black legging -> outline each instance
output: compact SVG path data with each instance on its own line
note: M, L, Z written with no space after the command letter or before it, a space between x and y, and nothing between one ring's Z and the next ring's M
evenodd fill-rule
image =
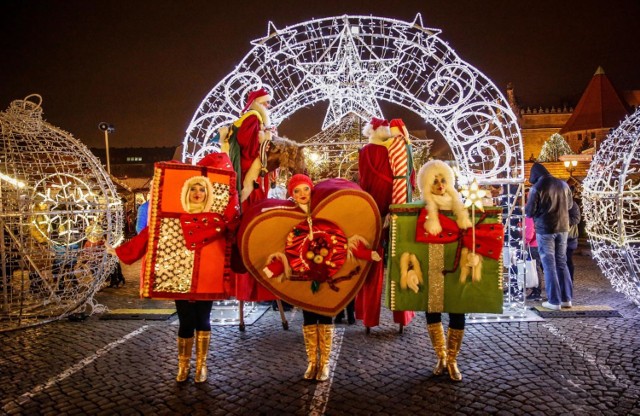
M332 324L334 318L314 313L309 311L303 310L303 326L313 325L320 324Z
M464 330L465 324L465 314L449 313L449 328L461 330ZM437 323L441 323L441 313L426 313L426 319L428 324Z
M197 301L175 300L175 303L179 321L179 325L178 336L182 338L190 338L194 336L194 330L201 331L211 331L210 319L210 315L212 308L213 301Z

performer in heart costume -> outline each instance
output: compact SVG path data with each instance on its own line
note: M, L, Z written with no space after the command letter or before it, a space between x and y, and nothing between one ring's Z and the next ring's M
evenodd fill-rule
M372 198L355 184L343 179L331 179L320 182L314 187L309 176L299 174L292 176L287 189L293 200L267 200L254 206L244 214L239 232L240 250L246 267L258 281L279 297L303 310L304 322L303 331L309 363L304 379L328 380L329 370L329 358L334 327L331 318L352 300L362 285L370 264L381 260L380 255L368 248L378 244L381 228L379 212Z

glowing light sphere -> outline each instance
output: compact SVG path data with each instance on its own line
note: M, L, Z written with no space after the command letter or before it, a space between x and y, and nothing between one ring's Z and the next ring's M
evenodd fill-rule
M612 286L618 291L624 294L632 301L640 307L640 108L634 114L624 120L621 125L609 134L595 155L583 185L582 199L584 215L593 255L604 274L611 282Z
M93 313L96 306L93 296L104 282L115 261L107 256L103 246L105 239L113 243L122 239L122 205L114 186L98 160L85 146L70 134L42 120L41 96L33 95L21 100L13 101L5 112L0 112L0 237L1 264L0 277L0 331L15 329L61 318L75 312Z
M425 27L419 13L412 22L373 16L346 15L311 20L280 29L269 21L266 36L251 42L253 47L237 66L207 94L194 115L183 140L183 162L195 161L220 148L214 139L219 128L229 124L239 116L249 91L261 87L267 89L272 97L271 122L277 126L300 109L327 101L328 108L318 134L306 142L307 149L316 152L320 171L331 169L331 176L343 176L357 166L357 146L344 142L344 134L359 121L368 121L371 117L386 118L382 113L380 101L400 106L418 115L447 139L461 175L467 183L475 179L480 186L503 184L505 213L503 219L509 231L505 238L515 256L522 260L523 252L520 224L524 222L521 208L524 178L524 163L522 141L517 119L506 99L489 78L461 58L440 36L440 30ZM505 284L511 286L506 292L505 305L522 308L524 301L521 292L511 296L518 290L513 270L509 268ZM420 145L428 150L431 141L414 141L414 153L420 153ZM410 131L423 126L408 126Z

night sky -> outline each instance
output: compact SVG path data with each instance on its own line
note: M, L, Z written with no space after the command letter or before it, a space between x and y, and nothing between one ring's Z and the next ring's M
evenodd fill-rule
M509 82L513 82L519 103L526 107L574 105L599 65L619 90L640 90L640 0L507 1L397 0L393 2L369 1L243 1L95 0L1 0L0 8L0 110L4 111L12 101L36 92L43 97L44 118L92 147L104 147L104 135L96 127L101 120L115 124L116 131L110 138L110 147L132 147L176 146L181 143L190 120L207 93L229 73L252 48L251 40L265 36L269 20L281 28L311 19L351 14L380 16L410 21L420 12L425 26L442 30L441 36L463 59L483 72L504 93ZM302 111L311 121L296 117L281 124L280 132L295 140L302 140L320 130L325 107L316 106L313 111Z

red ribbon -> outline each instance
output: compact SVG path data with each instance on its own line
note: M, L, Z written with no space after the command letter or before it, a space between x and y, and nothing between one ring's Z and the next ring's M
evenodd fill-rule
M420 211L416 226L416 242L435 244L444 244L461 241L463 246L473 251L473 227L462 231L453 219L447 217L440 213L438 215L442 228L442 232L437 235L428 234L424 227L427 217L427 210L425 208ZM503 224L480 224L488 217L488 213L483 213L475 226L475 253L497 260L499 260L502 250L504 235L504 229Z
M223 235L226 227L223 217L217 213L200 213L196 214L181 214L180 221L187 249L193 251L206 245Z

